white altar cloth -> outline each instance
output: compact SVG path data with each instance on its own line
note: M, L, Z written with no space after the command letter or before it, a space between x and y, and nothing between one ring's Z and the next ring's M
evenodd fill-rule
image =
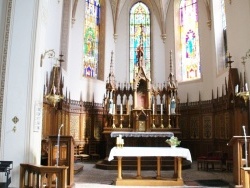
M174 136L174 133L172 132L125 132L113 131L115 132L111 132L111 137L119 137L117 136L122 135L122 137L169 137Z
M113 147L110 152L108 160L110 161L114 159L115 155L117 157L181 157L186 159L192 162L192 158L189 149L180 147L173 148L169 147L122 147L124 148Z

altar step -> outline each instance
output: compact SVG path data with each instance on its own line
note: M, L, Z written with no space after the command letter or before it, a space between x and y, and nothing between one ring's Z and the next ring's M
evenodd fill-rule
M108 161L108 158L98 161L95 166L97 167L95 168L106 170L117 170L117 159L111 160L113 161ZM156 170L156 166L157 162L155 157L142 157L141 160L141 170ZM127 157L122 159L122 169L125 170L137 170L137 158L133 157ZM174 159L170 157L162 157L161 162L161 170L173 170L174 168ZM183 159L182 162L182 169L187 169L191 168L191 162L185 159Z

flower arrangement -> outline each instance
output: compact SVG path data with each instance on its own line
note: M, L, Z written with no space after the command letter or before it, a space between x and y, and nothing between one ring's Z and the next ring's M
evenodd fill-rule
M177 137L173 136L171 138L166 140L166 144L167 143L172 147L174 147L180 145L181 141L179 141Z

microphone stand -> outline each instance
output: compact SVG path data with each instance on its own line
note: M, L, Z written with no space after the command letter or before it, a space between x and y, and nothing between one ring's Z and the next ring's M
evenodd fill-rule
M248 159L247 146L247 140L246 135L245 126L243 125L242 127L243 129L245 141L245 157L246 165L244 166L248 167Z
M57 151L56 162L56 166L58 166L59 160L59 152L60 138L60 131L63 126L63 125L62 123L58 131L57 145ZM57 183L58 179L56 176L56 188L57 188L58 182Z
M58 166L59 160L59 152L60 138L60 131L63 126L63 125L62 123L58 131L57 145L58 146L57 149L57 155L56 162L56 166Z

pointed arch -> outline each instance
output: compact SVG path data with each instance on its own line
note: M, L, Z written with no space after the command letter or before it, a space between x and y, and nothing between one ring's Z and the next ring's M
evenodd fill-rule
M86 0L85 5L85 20L84 27L84 36L83 55L84 53L83 62L83 75L84 77L88 77L97 78L98 76L98 57L99 53L98 49L99 45L99 36L100 16L100 5L99 0Z
M150 13L149 9L146 4L145 4L141 2L136 2L131 8L129 18L129 24L130 24L129 28L130 30L129 35L130 42L129 40L130 50L129 72L129 76L130 82L132 82L134 77L134 72L137 71L138 65L138 63L137 50L139 46L142 48L144 68L146 74L150 74L150 59L151 61L150 52L150 42L151 44L150 32L151 28Z
M180 39L176 40L180 42L180 49L179 47L178 52L179 50L181 55L176 65L177 71L177 76L178 80L182 82L196 80L201 78L200 61L200 53L199 36L198 13L198 7L197 0L181 0L178 8L179 16L179 22L178 26L179 30L179 35Z

